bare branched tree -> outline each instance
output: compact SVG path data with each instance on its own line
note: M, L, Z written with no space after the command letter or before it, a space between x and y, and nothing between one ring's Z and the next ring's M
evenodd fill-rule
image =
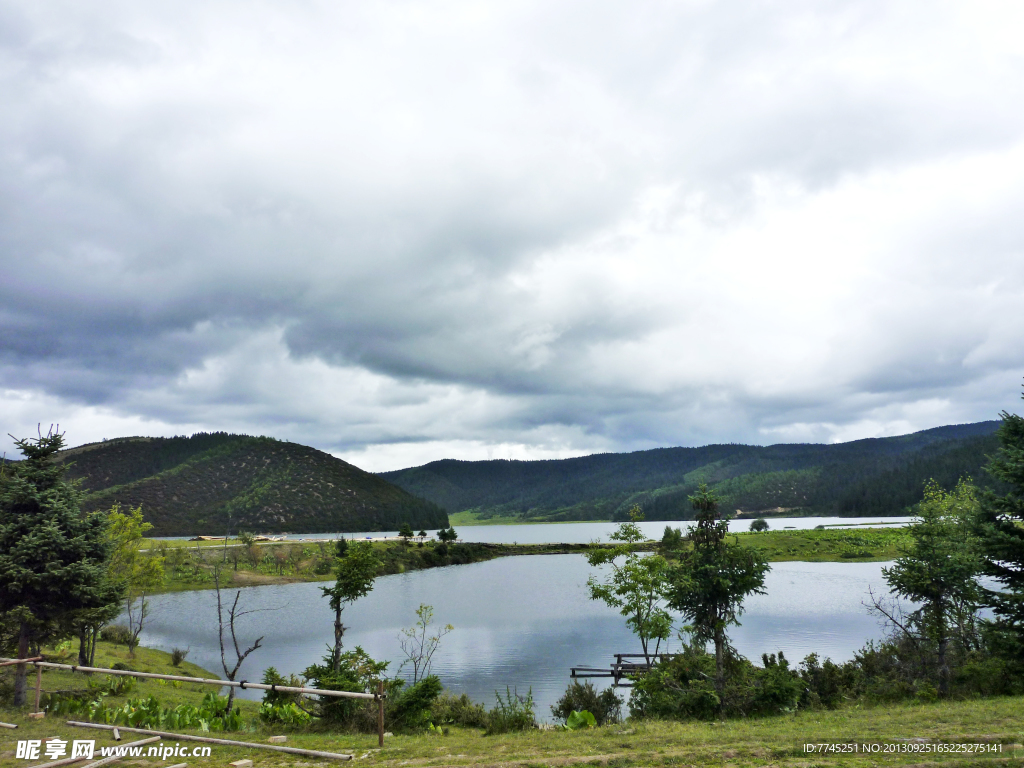
M219 577L220 569L217 565L214 569L214 578L217 597L219 640L222 665L226 679L233 682L244 661L250 654L260 647L264 636L257 638L254 643L243 651L240 647L236 632L236 620L241 617L252 613L265 611L278 610L274 608L239 610L240 590L236 590L236 594L230 607L227 611L227 625L236 659L233 667L229 668L225 646L225 612L222 602L220 581ZM230 712L236 690L232 685L229 689L227 708Z

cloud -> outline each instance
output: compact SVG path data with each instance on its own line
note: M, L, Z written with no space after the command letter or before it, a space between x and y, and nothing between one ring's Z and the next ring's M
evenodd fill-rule
M374 470L450 456L547 457L705 442L849 439L987 418L1013 406L1022 372L1024 121L1018 47L1021 10L1012 5L796 3L687 3L638 9L607 3L214 3L194 7L166 4L0 4L0 228L0 422L16 435L61 416L73 443L113 436L125 428L157 435L219 428L269 434L318 446Z

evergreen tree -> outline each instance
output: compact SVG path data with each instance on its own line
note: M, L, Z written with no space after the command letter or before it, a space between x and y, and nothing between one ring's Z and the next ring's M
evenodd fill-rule
M918 645L927 647L935 656L939 694L945 696L949 691L950 670L948 654L951 641L959 651L970 650L974 643L975 618L980 592L975 580L980 566L976 540L971 530L977 510L976 490L969 480L961 480L952 492L947 493L933 480L926 484L924 498L917 509L917 520L906 529L910 539L909 546L901 547L901 555L890 568L883 568L882 573L892 593L920 604L909 616L909 625L897 625Z
M103 512L82 513L80 509L81 493L63 478L65 467L53 462L54 455L63 447L63 434L51 431L47 435L14 442L26 459L6 468L0 484L0 611L15 619L18 626L18 656L28 657L29 643L38 644L47 634L62 626L67 629L75 612L101 608L110 603L112 594L105 576L111 548L106 535L106 516ZM15 705L25 704L25 664L17 667L14 698Z
M978 520L983 558L982 569L985 574L995 578L1003 588L999 590L985 590L985 602L992 607L996 617L994 626L997 643L1012 658L1024 662L1024 417L1005 412L1001 412L1002 424L997 432L1000 448L987 467L989 473L1009 486L1010 490L1001 497L989 491L982 495Z
M744 598L751 593L764 594L764 577L771 567L756 550L727 544L728 518L719 514L717 495L701 482L696 494L689 497L698 523L689 535L693 548L680 554L679 564L672 569L667 595L670 607L678 611L689 621L696 642L714 641L716 668L715 687L721 709L725 680L725 665L728 648L726 630L729 625L738 624Z

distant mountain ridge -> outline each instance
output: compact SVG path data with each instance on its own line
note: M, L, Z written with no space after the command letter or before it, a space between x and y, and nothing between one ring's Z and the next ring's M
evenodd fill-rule
M152 535L234 534L241 530L269 533L288 532L299 533L396 529L405 521L417 529L447 527L447 514L438 505L413 495L383 479L316 449L270 438L220 433L199 433L190 437L157 438L141 437L119 438L63 450L58 459L69 464L68 477L82 481L85 509L109 508L115 502L134 507L142 505L145 519L154 525Z
M689 519L693 513L687 498L701 481L717 489L727 510L749 514L784 510L791 513L845 516L887 516L903 514L922 497L923 483L931 477L947 488L967 474L983 485L992 483L982 469L998 446L995 434L1000 421L985 422L939 427L897 437L867 439L838 444L710 445L697 448L662 448L622 454L601 454L561 460L529 461L476 461L442 460L411 468L381 473L382 477L445 508L448 512L475 511L481 516L514 516L531 521L623 519L632 504L640 504L648 520Z

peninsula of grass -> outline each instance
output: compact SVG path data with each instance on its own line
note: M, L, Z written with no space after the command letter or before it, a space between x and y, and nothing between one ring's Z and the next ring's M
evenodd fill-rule
M219 570L222 586L237 587L333 580L333 544L330 540L265 542L245 548L231 540L226 547L223 542L149 541L145 546L146 555L164 557L165 582L155 592L173 592L214 588L214 571ZM736 543L759 550L769 561L846 562L889 561L899 556L899 547L907 535L899 528L861 529L852 530L788 530L729 534ZM475 563L508 556L563 554L584 554L596 547L606 547L608 543L557 543L525 544L461 542L445 546L435 541L414 539L410 541L376 541L371 544L382 564L379 576L438 567ZM653 551L658 548L658 542L650 541L638 548Z

